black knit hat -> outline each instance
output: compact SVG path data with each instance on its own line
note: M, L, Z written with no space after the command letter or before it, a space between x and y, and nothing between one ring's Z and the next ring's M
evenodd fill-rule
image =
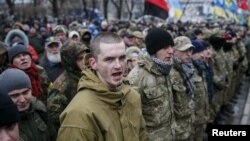
M18 122L19 117L18 114L19 114L18 111L17 107L13 102L9 96L9 95L1 91L0 92L0 114L1 112L0 121L0 127L7 125L11 125L10 124Z
M161 28L154 28L149 30L147 35L145 39L146 48L148 53L151 55L155 54L157 51L161 49L170 45L170 46L174 46L174 42L172 37L168 32Z
M23 45L15 45L17 46L12 46L12 47L8 49L8 55L9 63L13 63L12 62L15 56L21 53L26 53L30 55L31 57L31 55L28 50L28 48Z
M10 68L12 69L8 69L3 72L2 73L0 76L0 92L6 93L7 94L12 91L15 90L25 88L32 88L31 83L31 81L27 74L21 70L14 68Z

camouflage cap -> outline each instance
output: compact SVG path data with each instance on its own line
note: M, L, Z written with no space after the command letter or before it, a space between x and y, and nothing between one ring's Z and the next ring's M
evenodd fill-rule
M141 52L139 48L136 46L132 46L126 49L126 54L127 60L130 60L134 58L138 57Z
M45 46L48 47L50 44L55 43L59 43L57 44L61 45L61 42L59 38L52 36L50 37L48 37L45 42Z
M67 34L67 30L66 30L65 26L61 25L57 25L54 29L53 32L54 30L54 34L60 33L63 32L61 33Z
M133 33L132 31L132 36L135 37L142 39L144 39L144 37L142 33L143 32L138 31L134 31Z
M191 40L186 36L178 36L180 37L176 37L174 40L175 45L174 48L175 50L184 51L190 48L194 48L194 46L192 44Z

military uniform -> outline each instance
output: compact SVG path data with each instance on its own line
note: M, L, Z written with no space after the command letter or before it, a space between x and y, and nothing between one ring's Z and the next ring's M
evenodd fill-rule
M173 66L173 70L170 77L173 92L174 104L174 112L175 114L177 127L175 129L176 137L176 141L189 141L193 140L194 129L194 125L193 127L195 117L194 112L194 96L193 94L189 95L188 96L186 83L184 77L184 73L179 63L175 62Z
M193 77L196 88L194 94L195 107L194 110L195 115L194 126L195 130L194 139L196 141L201 141L204 139L205 135L204 133L205 133L206 126L208 122L209 116L209 111L208 92L205 77L204 71L198 68L199 66L194 63L195 65L195 72Z
M210 121L213 121L216 117L219 111L224 99L223 100L224 92L228 86L226 82L227 70L226 71L225 61L225 57L224 59L225 54L223 50L221 49L218 50L213 50L212 61L214 75L213 76L214 91L214 95L211 103L210 116Z
M140 56L139 58L138 65L135 66L128 75L128 79L131 83L138 91L141 95L142 103L142 112L145 119L146 123L147 130L149 134L149 141L175 141L175 122L173 102L173 97L171 87L170 79L168 75L164 75L159 71L154 63L149 56Z

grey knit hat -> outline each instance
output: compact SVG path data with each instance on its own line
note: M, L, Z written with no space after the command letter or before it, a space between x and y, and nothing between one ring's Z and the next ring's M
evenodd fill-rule
M15 45L17 46L12 46L12 47L8 49L8 55L9 63L12 63L13 60L15 56L16 56L21 53L26 53L30 55L31 57L31 55L28 50L27 47L26 47L23 45Z
M14 90L25 88L32 88L30 79L26 73L21 70L15 68L11 68L4 71L0 76L0 92L8 94L10 92Z

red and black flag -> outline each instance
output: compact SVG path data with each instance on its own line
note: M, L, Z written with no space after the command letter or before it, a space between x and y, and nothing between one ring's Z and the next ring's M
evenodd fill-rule
M166 19L168 17L168 13L169 9L167 4L165 0L145 0L144 16L145 15L150 15L161 18L162 19Z

